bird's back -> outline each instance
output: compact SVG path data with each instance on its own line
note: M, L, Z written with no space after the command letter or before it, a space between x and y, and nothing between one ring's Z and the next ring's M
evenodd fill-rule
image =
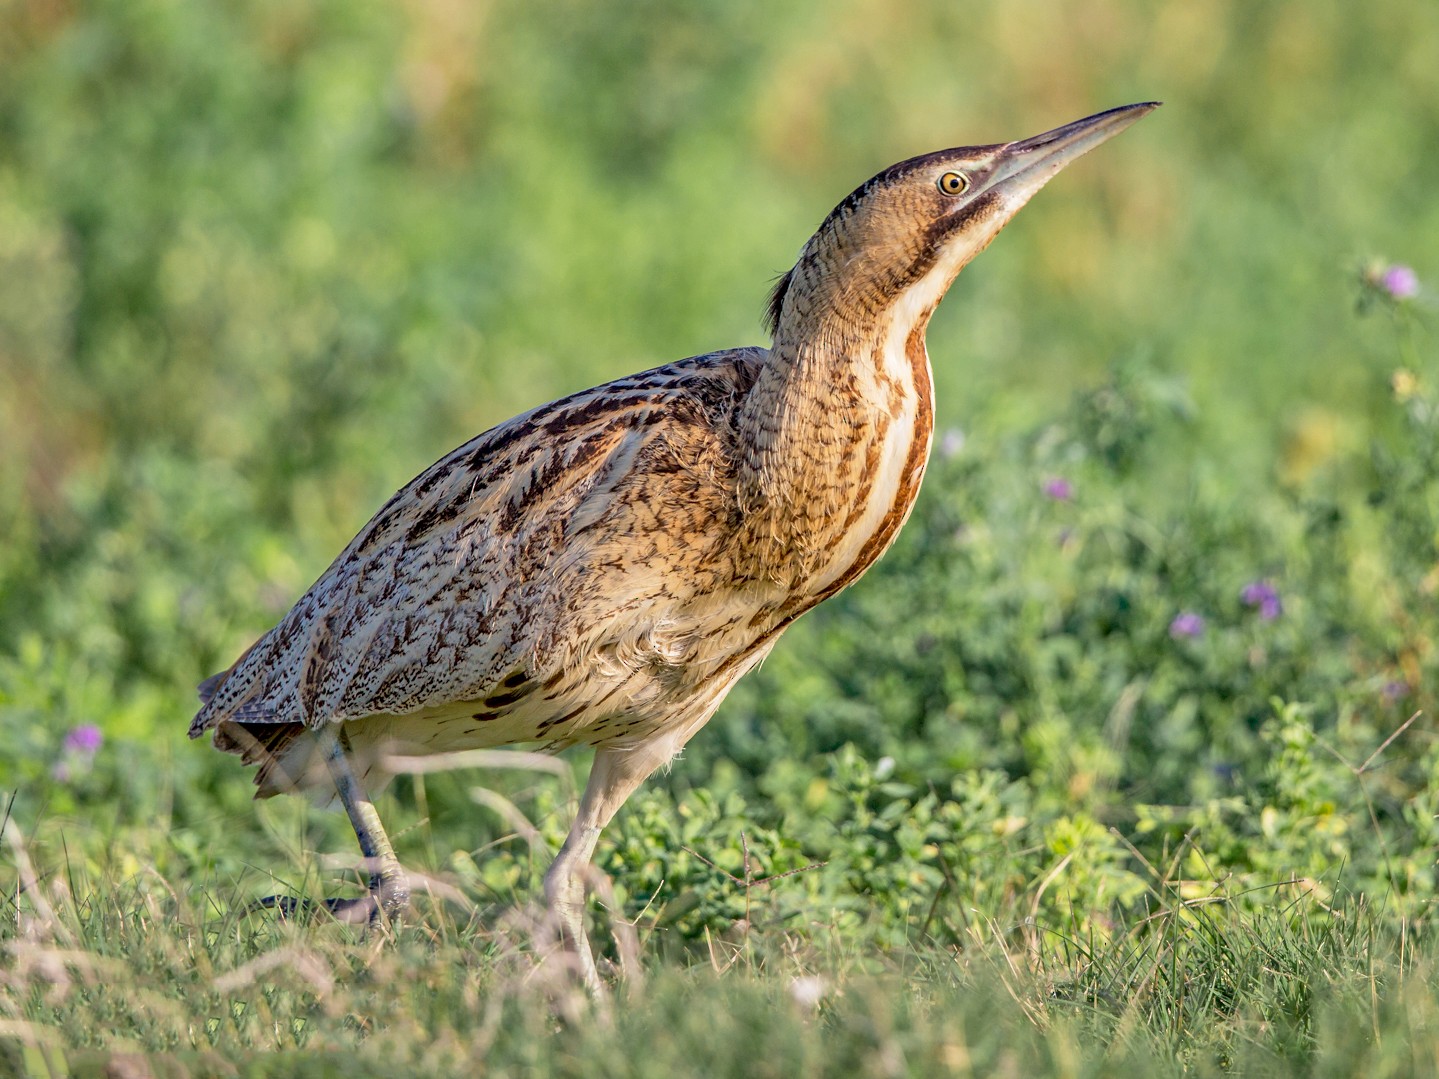
M503 423L451 452L394 495L287 614L226 672L206 681L190 736L218 727L216 745L264 765L309 727L341 720L361 738L389 738L413 749L436 750L537 740L557 745L644 738L702 696L718 673L727 689L737 653L752 652L759 629L745 629L745 614L768 595L765 581L752 579L733 547L737 526L735 416L767 354L763 349L739 349L687 359L572 395Z

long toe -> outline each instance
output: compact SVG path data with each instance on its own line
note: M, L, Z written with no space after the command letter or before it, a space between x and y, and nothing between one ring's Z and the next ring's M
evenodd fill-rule
M275 910L282 920L298 914L311 914L320 906L308 899L294 896L271 895L254 901L243 909L246 914L262 909Z
M261 898L245 907L246 914L261 909L274 910L282 920L301 915L312 915L321 910L342 921L352 924L360 924L374 921L381 906L373 893L359 897L346 899L328 898L317 902L304 897L274 895Z
M348 924L360 924L371 925L379 921L381 906L376 897L373 893L350 899L325 899L322 904L334 918Z
M405 886L381 886L365 895L352 898L328 898L317 902L302 897L273 895L256 900L244 909L247 913L262 909L274 910L283 920L300 915L310 915L322 909L338 920L350 924L398 923L409 904L409 892Z

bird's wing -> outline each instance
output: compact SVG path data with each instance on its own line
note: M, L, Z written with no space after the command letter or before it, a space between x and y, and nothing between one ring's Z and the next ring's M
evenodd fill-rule
M392 497L282 620L228 670L201 683L202 706L190 728L192 738L226 720L244 723L319 723L381 713L402 714L461 700L502 706L532 686L538 654L555 633L557 582L604 576L618 542L644 549L644 535L606 536L606 508L623 485L649 481L639 473L686 472L696 484L725 466L730 416L752 384L765 351L743 348L683 360L561 399L499 425L446 455ZM632 533L650 526L632 515L619 527Z

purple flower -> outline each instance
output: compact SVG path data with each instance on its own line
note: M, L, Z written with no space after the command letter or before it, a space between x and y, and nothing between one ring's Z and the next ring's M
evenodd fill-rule
M1074 493L1073 486L1068 480L1061 478L1050 478L1043 485L1043 493L1051 499L1058 501L1068 501L1072 499Z
M1419 283L1416 272L1410 267L1402 264L1395 264L1385 268L1380 277L1380 286L1394 300L1403 300L1411 298L1419 292Z
M71 729L66 735L64 741L64 748L68 751L79 754L92 755L97 752L103 743L103 735L98 726L91 724L86 724Z
M964 449L966 437L963 431L957 428L949 428L942 435L939 448L942 456L947 459L951 459L957 456Z
M1189 611L1184 611L1175 616L1169 627L1169 635L1176 640L1197 638L1204 633L1206 625L1205 619L1200 614Z
M1241 594L1242 602L1247 606L1258 609L1260 618L1267 621L1277 618L1283 611L1282 602L1276 589L1268 581L1258 580L1246 585Z
M1409 685L1403 680L1392 680L1385 683L1381 691L1382 696L1385 701L1393 703L1403 699L1409 695Z

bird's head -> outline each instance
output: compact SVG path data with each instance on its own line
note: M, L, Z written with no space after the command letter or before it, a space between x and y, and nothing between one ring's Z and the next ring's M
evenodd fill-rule
M946 149L906 160L885 169L842 200L803 248L796 265L775 285L767 319L777 344L790 335L803 335L820 326L837 328L870 324L888 312L926 317L966 263L982 250L1023 205L1060 170L1093 147L1109 139L1157 106L1151 102L1116 108L1016 142Z

